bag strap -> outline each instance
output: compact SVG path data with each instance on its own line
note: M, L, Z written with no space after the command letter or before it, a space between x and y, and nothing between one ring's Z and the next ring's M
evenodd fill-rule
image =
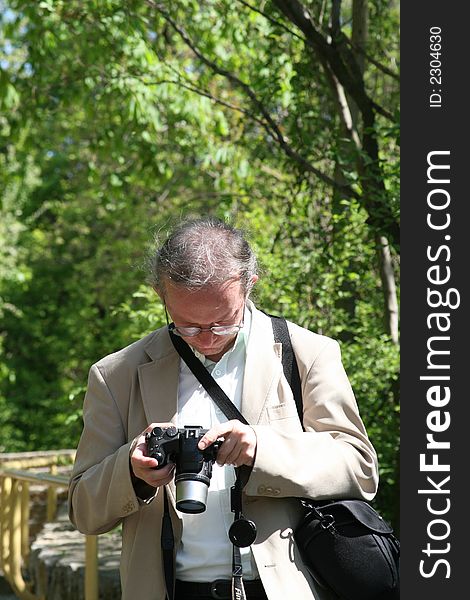
M301 380L297 362L286 320L282 317L272 315L268 315L271 320L275 341L282 343L282 361L284 374L292 390L293 396L295 401L299 419L303 429L303 408Z

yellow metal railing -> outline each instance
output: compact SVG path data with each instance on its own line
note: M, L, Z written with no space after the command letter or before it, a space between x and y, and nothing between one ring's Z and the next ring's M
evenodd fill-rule
M1 491L0 514L0 568L15 594L22 600L45 600L44 590L32 591L24 579L22 569L27 566L29 554L30 483L47 486L47 522L55 519L57 507L57 490L67 488L69 482L68 477L58 474L58 465L65 461L71 463L75 451L63 450L54 452L7 454L0 455L0 483ZM85 536L85 600L98 600L98 549L97 536ZM50 472L34 472L29 469L47 468Z

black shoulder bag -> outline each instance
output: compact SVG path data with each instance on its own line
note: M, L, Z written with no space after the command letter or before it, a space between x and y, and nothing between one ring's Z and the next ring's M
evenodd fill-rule
M294 538L305 563L314 579L322 586L331 590L342 600L394 600L400 598L399 583L399 568L400 546L391 526L365 501L354 499L328 500L319 502L308 499L300 499L305 514L294 532ZM275 340L282 343L282 357L284 373L292 389L300 421L303 428L303 408L300 376L286 321L281 317L271 317Z

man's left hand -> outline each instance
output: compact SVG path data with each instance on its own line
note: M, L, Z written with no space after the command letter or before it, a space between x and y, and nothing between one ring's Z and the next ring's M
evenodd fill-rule
M200 440L198 446L201 451L220 438L224 438L224 442L219 449L217 455L217 463L222 466L225 465L233 465L237 467L244 465L253 466L256 452L257 442L255 431L248 425L246 425L237 420L231 420L211 428Z

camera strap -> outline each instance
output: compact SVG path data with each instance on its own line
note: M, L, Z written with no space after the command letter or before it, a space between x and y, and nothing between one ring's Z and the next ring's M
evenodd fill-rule
M169 509L169 505L166 487L163 485L164 501L164 511L162 520L161 543L165 579L165 583L167 591L167 596L169 600L173 600L174 596L174 538L173 531Z
M242 578L243 573L240 548L250 546L256 538L256 525L244 517L242 513L242 489L248 478L251 471L249 467L242 466L235 469L236 473L235 485L231 489L231 510L234 514L234 521L229 531L229 537L233 545L232 560L232 598L238 600L246 600L246 596ZM227 417L229 419L237 419L248 426L248 422L197 357L186 342L180 337L174 334L169 330L170 339L178 353L210 396Z
M248 478L251 471L249 467L243 466L236 469L236 481L231 490L231 510L234 514L234 521L229 531L229 537L233 544L232 565L232 598L238 600L245 600L246 597L242 579L242 567L240 547L247 547L254 542L256 535L256 528L253 522L245 518L242 513L242 489ZM178 353L207 392L218 406L229 419L236 419L245 424L249 424L230 399L214 379L184 340L169 330L170 339ZM286 321L283 317L266 314L270 317L275 341L282 343L282 361L284 374L291 387L301 423L303 414L301 380Z
M191 349L189 345L180 337L169 331L170 338L176 350L198 380L210 396L229 419L237 419L247 424L246 420L241 414L223 390L217 383L209 372L204 366Z

